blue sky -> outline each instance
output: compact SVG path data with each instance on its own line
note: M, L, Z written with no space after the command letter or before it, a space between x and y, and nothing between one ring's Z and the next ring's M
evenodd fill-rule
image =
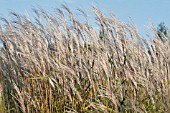
M94 20L92 13L90 12L91 5L94 5L101 9L107 16L111 10L120 20L127 22L128 21L128 17L131 17L137 28L140 34L144 36L144 35L148 33L148 30L146 26L149 26L150 21L152 21L156 27L160 22L165 22L166 26L170 28L170 0L0 0L0 15L9 19L10 18L9 13L10 10L14 11L20 14L27 14L31 15L31 9L37 7L35 6L39 5L53 15L55 8L61 8L61 4L67 3L74 13L76 13L76 8L81 8L86 11L89 15L90 20L91 20L93 24ZM0 22L1 25L3 23L1 22Z

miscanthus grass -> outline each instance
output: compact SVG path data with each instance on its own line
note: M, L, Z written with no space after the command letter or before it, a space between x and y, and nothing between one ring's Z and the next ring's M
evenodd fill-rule
M0 34L0 39L4 46L1 50L0 55L0 73L1 77L0 94L0 108L1 112L20 113L59 113L66 112L85 113L83 112L110 113L128 112L133 113L142 112L163 113L170 112L170 44L162 42L159 38L156 31L153 26L154 36L150 42L142 39L133 24L122 22L112 14L107 17L98 9L94 7L91 9L96 16L96 22L100 30L97 29L89 24L88 16L84 11L79 9L78 11L84 15L86 21L81 21L75 17L67 6L63 6L63 9L58 9L55 16L51 16L42 9L34 10L35 15L36 14L34 22L25 16L12 12L13 17L13 21L9 21L4 18L0 18L5 22L3 28L1 25Z

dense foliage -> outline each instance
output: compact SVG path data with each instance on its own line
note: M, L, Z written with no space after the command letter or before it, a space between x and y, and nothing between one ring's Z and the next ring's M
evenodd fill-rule
M0 32L0 39L2 40L4 47L0 53L0 60L1 90L1 111L6 112L17 113L21 112L26 113L36 113L77 112L75 113L84 112L114 112L158 112L170 112L170 106L170 45L162 42L159 37L156 30L153 30L155 34L150 43L141 38L133 25L121 22L112 13L108 18L98 9L93 6L93 11L97 18L96 21L99 24L100 32L88 23L88 17L85 12L79 10L84 16L86 20L85 22L76 19L68 7L63 6L66 12L66 14L62 10L58 9L56 17L52 17L42 9L34 10L34 11L37 16L35 17L36 23L32 22L29 18L12 12L12 14L16 19L10 22L4 18L1 19L6 23L6 27L1 27ZM69 14L69 20L67 16L65 16ZM147 52L149 48L150 53Z

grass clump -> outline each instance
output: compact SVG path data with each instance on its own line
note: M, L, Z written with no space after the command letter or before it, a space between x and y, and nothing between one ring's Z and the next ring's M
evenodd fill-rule
M0 32L0 38L4 46L0 53L1 65L0 69L1 74L2 98L4 108L4 112L42 113L69 112L110 112L114 113L119 112L169 112L170 108L170 88L169 84L170 76L170 51L168 41L167 44L161 41L156 33L150 43L142 39L133 25L121 22L112 13L108 18L98 9L93 6L93 11L96 16L96 22L98 23L100 30L100 35L95 28L88 23L88 18L85 12L79 10L87 20L83 23L74 16L67 6L63 6L69 16L69 20L65 15L66 15L62 10L58 9L56 17L51 16L42 9L34 10L36 15L35 19L35 23L28 18L12 12L12 15L16 18L14 21L10 22L4 18L1 19L6 23L5 27L1 27Z

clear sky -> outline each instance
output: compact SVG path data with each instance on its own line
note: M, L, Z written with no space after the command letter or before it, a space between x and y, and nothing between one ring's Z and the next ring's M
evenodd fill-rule
M7 17L5 18L10 18L9 15L9 11L11 10L16 12L20 14L27 14L31 15L31 9L37 7L35 6L39 5L46 10L52 14L54 13L55 8L61 8L61 4L65 3L71 8L73 12L76 12L76 8L81 8L85 10L89 15L90 18L94 18L90 10L92 4L93 5L94 5L101 9L106 15L111 11L121 20L126 22L128 21L128 17L131 17L133 21L136 25L139 32L141 34L144 36L147 32L148 30L146 26L148 26L151 20L153 22L156 27L160 22L165 22L166 26L170 28L170 0L0 0L0 16ZM0 24L2 23L1 21Z

